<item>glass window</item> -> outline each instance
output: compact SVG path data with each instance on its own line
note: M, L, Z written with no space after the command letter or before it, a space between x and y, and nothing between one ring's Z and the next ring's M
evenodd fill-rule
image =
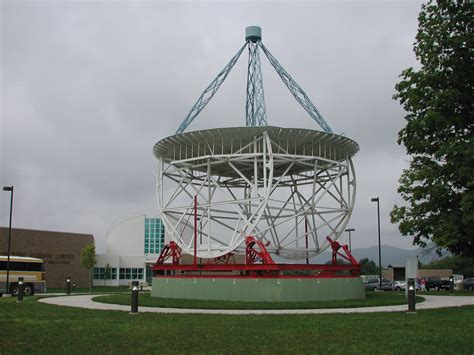
M147 254L159 254L163 248L164 238L164 228L163 224L161 220L157 218L147 218L145 219L144 252Z
M41 271L41 268L42 264L40 263L27 263L27 267L28 271Z
M93 275L93 279L103 279L104 277L103 268L94 268Z
M27 271L27 263L20 262L16 262L10 261L10 270L17 271Z

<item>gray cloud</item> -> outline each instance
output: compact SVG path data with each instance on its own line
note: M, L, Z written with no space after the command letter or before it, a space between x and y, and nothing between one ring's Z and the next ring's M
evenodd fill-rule
M397 181L406 160L404 149L396 144L397 132L404 125L402 108L391 97L400 72L407 67L416 65L412 49L420 4L411 2L239 2L3 2L1 18L1 184L15 184L14 226L93 233L101 249L104 245L105 232L112 223L123 216L143 211L151 214L156 212L155 185L156 163L151 151L155 142L173 133L203 90L243 43L245 26L256 24L262 26L264 43L313 100L334 130L356 140L362 148L355 159L358 181L357 204L350 225L357 229L354 238L354 247L376 244L376 211L370 197L380 194L384 243L406 247L411 243L400 237L396 227L389 223L389 209L400 200L396 193ZM244 125L246 58L245 52L218 94L188 130L205 128ZM269 123L277 126L319 128L293 99L266 59L262 57L263 74ZM0 224L7 225L8 204L2 199Z

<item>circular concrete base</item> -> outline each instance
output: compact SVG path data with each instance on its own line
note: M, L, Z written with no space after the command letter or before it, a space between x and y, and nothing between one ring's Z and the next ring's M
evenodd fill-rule
M365 291L362 279L358 277L338 278L229 278L160 277L154 277L151 294L154 297L184 299L215 300L254 302L281 302L304 301L319 301L361 299L365 299Z

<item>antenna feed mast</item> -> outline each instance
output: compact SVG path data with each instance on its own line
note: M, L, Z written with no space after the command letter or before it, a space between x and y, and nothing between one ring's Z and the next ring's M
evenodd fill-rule
M248 26L250 27L246 27L246 38L245 36L246 42L250 41L254 43L261 41L262 38L261 27L257 26Z
M245 33L245 39L246 41L234 56L207 87L195 103L186 117L177 130L175 134L181 134L206 106L213 97L229 74L245 48L248 48L249 57L247 76L246 111L246 126L267 126L266 107L265 102L259 51L262 50L269 61L291 93L296 100L302 107L319 125L326 133L332 133L331 129L317 109L303 90L293 79L290 75L278 62L262 43L262 29L258 26L247 26Z

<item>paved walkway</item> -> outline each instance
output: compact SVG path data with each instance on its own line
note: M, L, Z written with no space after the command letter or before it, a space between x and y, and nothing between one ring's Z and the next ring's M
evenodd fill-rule
M350 308L320 309L301 309L279 310L223 310L201 309L160 308L156 307L140 307L139 312L187 314L215 314L238 315L281 314L316 314L339 313L363 313L386 312L396 312L407 311L407 305L398 305L396 306L389 306ZM39 302L50 304L63 306L85 308L89 309L130 311L130 306L94 302L92 298L98 295L76 295L78 296L53 297L40 299ZM474 297L470 296L423 296L425 301L416 305L417 310L474 305Z

